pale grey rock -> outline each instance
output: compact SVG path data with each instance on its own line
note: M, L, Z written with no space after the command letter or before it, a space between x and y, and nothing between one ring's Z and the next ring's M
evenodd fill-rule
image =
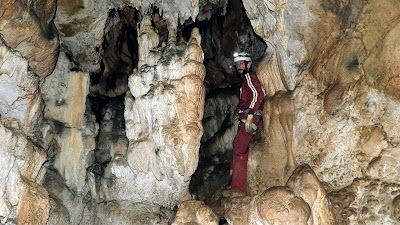
M92 212L95 215L89 218L93 219L93 224L105 225L110 224L119 224L140 225L144 224L155 225L166 225L171 224L173 213L169 209L165 209L157 205L154 205L143 202L144 203L133 203L127 202L121 201L123 202L116 202L102 203L97 206L96 211Z
M152 86L154 86L155 82L155 77L154 77L156 72L153 66L150 68L144 68L147 70L146 73L137 73L137 71L136 71L132 74L134 75L129 77L129 85L136 88L132 90L132 95L135 97L139 97L144 95L149 92Z
M0 152L2 156L0 160L0 190L3 194L0 198L0 215L2 224L6 223L9 218L11 221L16 219L19 215L19 209L23 206L26 195L23 195L26 183L24 179L35 182L41 168L46 159L46 155L44 151L34 146L21 131L8 129L2 124L0 124L0 139L1 143Z
M269 189L253 197L249 205L248 224L255 224L270 225L275 224L280 225L293 224L297 224L308 225L308 222L311 212L309 205L301 198L295 195L295 193L288 188L282 187L277 186ZM229 224L235 224L234 222Z
M41 88L46 106L44 112L45 119L56 121L62 124L63 126L54 137L58 144L60 149L55 156L54 166L66 180L68 186L80 193L87 189L86 184L86 169L93 164L93 150L96 146L95 141L99 126L96 122L93 114L87 110L87 96L89 92L89 79L88 75L82 72L72 71L75 65L69 59L64 51L61 51L56 67L52 74L45 78L44 82L42 83Z
M204 114L203 124L204 128L204 133L202 138L202 142L205 142L215 135L216 132L221 130L221 127L224 122L227 123L234 120L235 115L234 114L237 106L239 102L238 96L229 92L215 96L207 98L205 105Z
M51 225L64 224L79 224L82 220L82 216L84 213L84 211L87 206L82 197L78 195L68 187L64 178L60 176L57 171L48 169L41 183L46 187L49 192L50 202L51 207L50 214L47 224Z
M398 145L400 142L400 137L398 134L397 129L400 125L400 104L396 100L391 98L385 99L383 95L374 89L375 94L371 95L371 100L368 101L368 111L374 115L375 114L374 118L379 119L380 116L382 116L381 123L389 141L393 145ZM374 104L369 104L370 101Z
M360 104L351 102L350 100L354 94L352 91L346 92L344 96L343 108L341 108L341 113L331 116L316 116L321 114L322 103L312 92L307 94L299 89L296 99L303 99L300 101L295 101L296 120L294 126L294 131L296 136L306 138L294 138L294 152L295 158L301 162L306 162L313 158L315 163L311 163L321 180L337 188L342 188L351 184L355 178L362 177L362 170L366 170L370 168L369 163L389 147L389 143L384 134L380 130L379 126L375 132L369 131L383 120L387 121L384 115L388 115L391 121L396 124L395 119L392 119L391 113L386 113L386 106L391 104L391 110L396 110L397 103L387 103L390 98L384 97L381 92L370 89ZM398 179L397 175L390 173L380 178L390 179L388 180ZM318 91L318 88L307 81L304 86L311 90ZM315 148L320 151L306 151L305 148ZM370 170L372 174L378 175L376 169ZM387 154L392 155L393 151L389 150ZM306 106L304 102L310 102ZM368 141L372 136L372 141ZM364 127L364 129L356 129Z
M114 18L109 24L108 13L113 10L118 10L127 6L131 6L140 12L141 16L145 17L153 13L155 7L166 22L168 27L168 40L171 42L176 42L178 25L181 25L189 19L195 21L196 17L200 14L200 7L204 7L206 4L217 5L220 1L213 1L205 3L197 0L189 1L168 0L162 1L109 1L96 2L85 0L77 2L71 3L67 1L61 1L57 2L57 9L55 15L54 22L60 34L59 38L61 43L65 44L80 64L81 68L85 71L100 72L100 63L102 59L102 44L104 40L104 36L109 32L113 24L118 23L118 18ZM141 45L139 51L149 52L145 48L152 48L152 45ZM140 33L139 37L146 39L146 33ZM212 16L208 13L209 15L203 16L203 18ZM141 67L141 62L138 67ZM151 60L146 62L150 63Z
M46 119L59 121L69 127L81 128L84 115L86 108L86 97L89 92L89 75L81 72L72 71L75 65L67 56L65 52L61 51L56 67L52 74L45 78L40 88L41 89L46 106L44 112L44 116Z
M18 54L11 51L4 45L0 43L0 110L1 118L10 118L17 119L21 127L28 136L32 136L40 119L42 113L43 105L40 93L38 91L38 85L39 79L28 67L28 62Z
M87 191L86 172L87 168L94 163L93 150L95 147L95 140L94 142L95 134L93 133L87 133L87 131L81 130L74 128L65 128L64 130L55 136L55 140L59 143L61 151L55 156L55 160L54 165L60 173L66 180L68 187L74 190L78 193L84 193Z
M394 213L397 209L396 198L398 198L399 188L397 184L391 183L382 182L378 180L362 179L354 182L353 187L356 190L355 195L355 200L350 204L349 208L355 211L350 215L348 213L348 224L360 224L368 220L367 224L387 224L394 225L399 223L399 219L394 217Z
M160 53L155 51L159 44L159 36L153 27L150 15L145 15L142 20L140 24L140 28L138 30L138 34L140 34L138 38L139 52L139 57L138 68L141 68L144 64L148 66L155 66L158 61L160 57Z
M377 146L379 151L374 154L379 154L379 158L374 158L374 161L371 162L368 167L366 173L369 177L381 180L381 181L391 183L398 183L400 179L398 172L400 168L399 165L399 148L397 145L396 147L390 146L381 151ZM386 141L385 144L386 146Z
M110 171L114 178L111 187L107 187L105 181L100 196L102 199L112 199L120 201L139 202L153 202L163 207L171 209L177 201L177 199L187 198L187 190L189 183L183 179L183 177L175 171L169 179L157 180L152 172L147 173L141 172L137 172L132 168L127 165L119 165L114 162Z
M142 15L145 15L151 12L153 6L158 7L160 15L163 15L163 19L167 22L169 32L168 39L170 41L176 41L176 36L178 25L183 24L187 20L191 18L194 22L199 12L199 1L197 0L186 1L172 0L159 1L153 0L148 1L146 0L141 0L139 1L129 1L129 4L136 8L140 9Z
M113 158L123 157L126 154L128 146L128 140L126 137L125 127L124 110L124 106L123 97L118 97L105 100L98 106L100 111L98 117L102 118L99 126L99 130L97 138L96 148L94 152L95 157L98 164L102 165L107 163Z
M37 141L38 143L43 149L48 150L52 141L53 141L55 134L55 126L53 122L48 120L42 120L38 130L39 136L38 134Z
M120 1L114 1L108 0L99 2L87 0L71 3L67 1L61 1L57 2L57 8L54 20L55 25L59 31L61 43L64 43L79 62L84 71L100 72L100 52L95 49L100 49L104 37L107 32L106 28L106 24L108 16L108 12L112 9L118 9L125 5Z
M171 208L189 197L187 189L190 178L197 166L200 138L203 131L201 123L204 99L198 96L204 94L202 56L199 52L180 54L186 52L188 46L176 41L177 26L189 20L210 18L213 8L221 1L181 1L175 0L153 1L58 1L55 23L62 43L72 52L70 60L62 46L58 64L53 74L42 81L41 90L46 104L45 121L41 121L42 102L37 86L39 81L30 70L25 59L4 46L0 47L0 110L2 121L9 130L22 130L31 138L38 128L41 137L34 138L40 146L50 151L49 161L67 182L51 203L53 210L48 224L66 223L79 224L82 220L93 224L94 211L83 211L86 207L83 196L90 196L96 201L128 201L127 205L144 201ZM398 3L394 1L343 1L335 5L328 1L245 0L243 3L254 30L268 46L267 53L277 52L284 71L282 84L275 82L269 97L280 91L293 91L294 116L293 135L282 135L278 141L288 144L293 137L293 153L296 164L309 163L318 178L332 190L346 188L356 180L367 177L376 180L352 185L357 187L352 193L356 196L349 209L341 215L350 224L368 223L396 224L394 199L398 199L399 167L398 145L400 141L399 133L398 74ZM106 137L112 132L110 119L103 122L98 148L110 154L111 161L105 169L104 178L88 169L94 162L95 139L98 127L87 103L89 74L100 71L101 47L105 36L120 19L109 20L109 11L121 9L128 5L139 11L139 19L144 18L142 25L150 25L149 17L155 8L167 22L169 33L168 44L160 42L158 34L150 27L139 26L139 67L129 79L129 91L126 95L126 139L120 138L110 143ZM1 145L3 159L0 168L9 178L2 185L4 194L0 204L0 213L14 219L17 214L15 207L20 201L21 173L35 177L39 166L33 163L34 170L25 164L20 171L15 170L18 157L30 151L18 149L18 153L10 153L8 149L24 145L23 141L8 141L9 135L6 131L5 140ZM210 152L221 153L230 149L236 126L232 125L222 134L212 137L221 127L220 114L206 122L204 141L213 145ZM115 211L119 206L105 207L99 206L99 220L111 218L126 224L131 217ZM164 223L168 216L155 219L164 210L153 205L150 211L155 212L149 223ZM233 73L230 59L225 58L218 60L225 72ZM335 86L344 84L338 95L333 95L335 104L326 100ZM245 33L237 38L246 47L249 43L249 37ZM16 50L29 53L32 48L24 43ZM45 66L40 74L46 76L52 70L52 66ZM58 45L56 37L48 41L54 50ZM256 222L263 223L260 215L252 214ZM121 95L126 89L126 84L115 92ZM221 104L226 113L226 105L219 100L210 106ZM215 111L207 109L205 113L208 118ZM40 68L33 56L32 66ZM44 23L48 25L52 16L48 16ZM2 223L13 224L4 217ZM199 34L195 39L198 47L200 40ZM289 88L282 87L285 80ZM112 111L107 114L112 121ZM259 165L269 162L258 161Z

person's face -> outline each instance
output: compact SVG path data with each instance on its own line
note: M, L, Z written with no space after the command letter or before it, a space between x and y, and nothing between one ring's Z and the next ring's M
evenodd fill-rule
M246 66L246 62L244 61L238 61L235 63L236 69L239 75L244 75L244 73L246 73L251 66L251 62L248 62L247 64L247 68Z

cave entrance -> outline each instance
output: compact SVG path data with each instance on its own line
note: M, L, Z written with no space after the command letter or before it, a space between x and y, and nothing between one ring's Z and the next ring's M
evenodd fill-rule
M99 125L99 131L96 140L96 147L94 151L95 163L89 169L97 175L102 175L104 168L112 159L125 154L128 146L128 140L125 133L124 102L125 93L128 89L128 79L131 74L133 69L137 67L138 63L138 51L137 28L138 19L139 15L138 11L131 7L126 7L120 10L110 10L105 27L105 35L100 49L99 50L102 57L100 62L101 68L99 72L91 74L91 81L89 99L93 113L96 115L96 120Z
M216 200L214 195L223 191L230 184L230 162L232 151L232 143L237 131L236 111L239 101L239 87L240 79L236 74L233 64L233 53L239 51L245 51L251 54L252 60L253 70L255 70L259 61L264 56L267 46L260 37L256 35L249 20L246 15L244 7L240 0L230 0L225 10L221 9L215 8L210 20L196 24L199 28L202 36L202 41L201 45L204 53L204 64L206 68L206 75L204 83L206 90L206 97L203 121L204 133L201 142L198 167L192 178L189 189L190 193L198 199L207 202L212 199Z

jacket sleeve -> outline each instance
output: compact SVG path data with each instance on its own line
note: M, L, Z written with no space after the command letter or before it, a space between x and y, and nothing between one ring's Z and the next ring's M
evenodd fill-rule
M254 73L250 75L249 73L245 75L245 76L247 84L250 89L252 93L252 98L250 103L249 108L250 113L254 113L255 111L259 109L263 102L264 98L264 90L256 74Z

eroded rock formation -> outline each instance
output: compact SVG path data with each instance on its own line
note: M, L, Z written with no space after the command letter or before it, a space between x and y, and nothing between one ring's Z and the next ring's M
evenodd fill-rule
M40 173L43 164L46 160L46 153L35 145L31 140L27 138L25 134L21 132L19 125L16 121L8 121L2 118L2 124L0 124L0 136L3 142L0 149L2 157L1 164L1 179L0 187L2 194L0 199L1 219L2 224L17 222L23 224L44 224L49 216L50 206L48 193L44 187L38 183L40 180Z
M204 204L204 202L192 200L188 200L190 201L185 201L180 204L178 213L177 214L172 224L175 225L182 225L190 223L197 224L204 224L215 225L219 224L219 219L216 215L212 210L212 209Z
M334 224L334 219L329 199L327 193L311 168L307 165L300 165L294 172L287 182L286 186L275 186L262 191L252 196L246 196L246 193L238 192L234 192L228 197L222 200L222 205L214 209L223 213L229 224L262 224L266 225L273 224Z
M0 69L1 91L0 103L2 111L1 112L2 117L6 118L15 119L16 121L27 136L34 136L34 133L37 128L41 116L41 112L43 109L43 102L41 95L38 91L39 78L28 68L28 63L20 54L11 52L4 44L0 44L0 49L2 56L0 60L1 65Z
M186 223L227 224L399 224L399 128L400 2L389 0L351 1L299 0L227 0L101 1L1 0L0 6L0 150L2 155L0 187L0 219L2 224L182 224ZM264 125L254 138L250 151L247 193L229 193L229 164L231 149L237 126L238 78L232 65L232 53L239 50L252 54L253 66L267 92L263 110Z
M182 45L171 45L161 52L145 52L146 57L139 55L139 64L143 64L142 70L132 75L129 81L130 92L125 96L125 107L126 133L129 143L124 162L110 164L111 173L119 179L110 194L119 198L132 198L137 201L150 201L166 207L172 207L181 201L191 199L188 190L190 177L197 168L198 156L198 150L200 146L200 140L203 130L201 122L204 108L204 92L203 81L205 74L205 69L202 63L203 54L199 44L201 40L198 30L194 28L189 42ZM147 29L149 17L143 19L144 24L139 30L144 33L139 38L145 37L152 32ZM135 186L139 195L127 194L132 186ZM139 41L139 46L149 43L147 38ZM177 58L178 54L184 57Z
M0 5L0 29L2 33L2 43L18 52L28 61L30 68L34 71L37 76L42 77L49 75L54 68L57 59L58 53L57 49L59 44L58 39L58 33L54 26L53 20L57 2L52 0L39 1L21 0L16 1L2 0Z

